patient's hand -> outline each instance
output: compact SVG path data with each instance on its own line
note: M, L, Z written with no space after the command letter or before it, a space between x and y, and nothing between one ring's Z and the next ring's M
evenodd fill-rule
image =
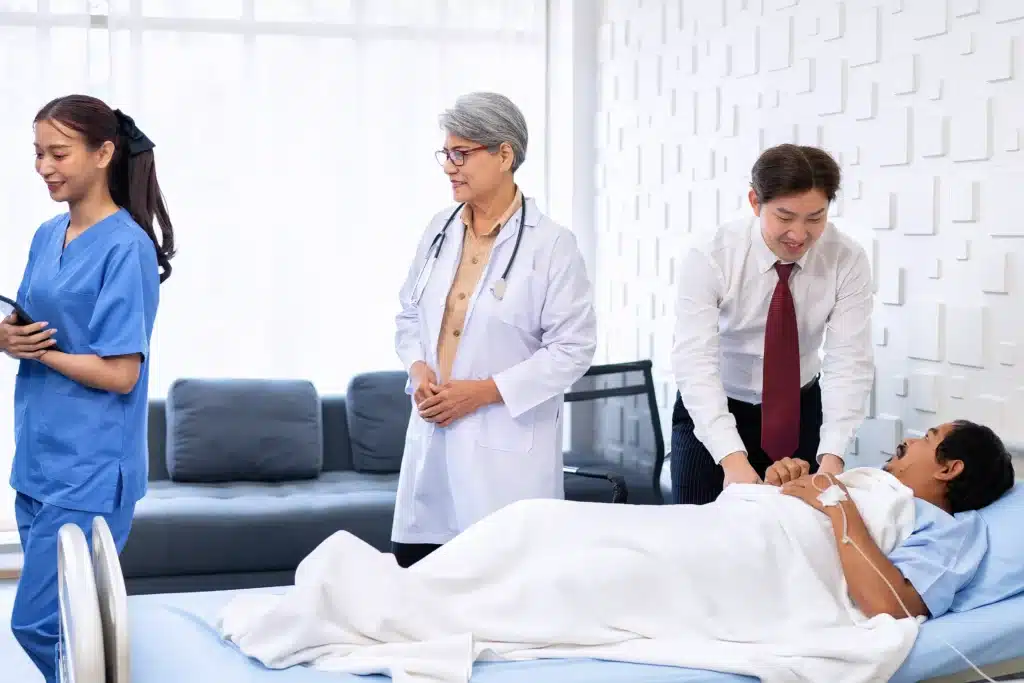
M809 463L801 459L796 459L786 457L772 464L767 470L765 476L765 483L776 486L781 486L786 483L800 478L808 474L810 468Z
M833 485L838 486L844 494L848 495L848 491L844 484L831 475L821 474L812 475L808 474L788 482L782 486L782 493L802 500L809 505L822 512L827 514L826 508L818 498L821 493ZM835 507L831 509L839 509Z

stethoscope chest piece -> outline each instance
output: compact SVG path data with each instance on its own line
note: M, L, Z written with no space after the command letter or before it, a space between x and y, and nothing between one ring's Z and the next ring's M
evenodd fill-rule
M503 300L506 290L506 280L502 277L496 281L492 289L493 294L498 301Z

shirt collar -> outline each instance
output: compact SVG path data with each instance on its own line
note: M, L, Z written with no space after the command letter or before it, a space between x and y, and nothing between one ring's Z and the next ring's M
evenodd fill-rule
M782 261L771 250L766 243L760 229L760 222L755 216L751 221L750 230L751 248L759 272L763 274L774 268L775 264ZM798 269L802 270L805 266L808 259L817 244L824 237L824 233L795 263ZM825 233L830 228L826 226Z
M501 216L495 222L492 227L480 236L489 236L499 231L512 217L522 207L523 197L521 191L517 188L513 201ZM468 229L472 229L472 217L473 219L472 207L467 203L461 213L461 219L463 223Z

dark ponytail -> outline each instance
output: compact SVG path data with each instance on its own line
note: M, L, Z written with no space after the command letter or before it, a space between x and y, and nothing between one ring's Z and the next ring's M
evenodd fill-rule
M172 275L170 261L175 254L173 229L157 179L153 144L135 125L134 121L119 110L115 111L97 98L83 95L72 95L52 100L41 109L34 119L35 124L49 119L80 133L91 148L96 149L109 140L115 144L115 152L109 168L108 183L111 196L115 203L129 212L151 239L156 249L158 263L161 269L160 282L166 281ZM153 222L159 222L161 237L158 241Z

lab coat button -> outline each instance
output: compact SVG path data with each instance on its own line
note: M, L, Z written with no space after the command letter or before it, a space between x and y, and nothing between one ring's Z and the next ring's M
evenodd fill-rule
M464 293L459 293L458 296L459 300L463 300L466 298L466 294Z
M455 330L452 334L456 337L460 337L461 335L461 331L459 330Z

